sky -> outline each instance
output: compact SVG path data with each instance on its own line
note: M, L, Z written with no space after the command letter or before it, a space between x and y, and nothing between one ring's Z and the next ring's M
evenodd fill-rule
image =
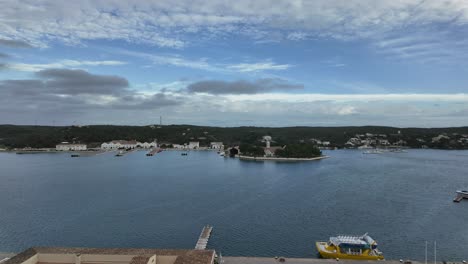
M433 127L468 126L468 1L464 0L238 0L234 1L184 0L78 0L70 1L28 0L0 0L0 124L77 125L101 124L130 125L158 124L161 116L164 124L185 124L219 126L348 126L377 125L407 127Z

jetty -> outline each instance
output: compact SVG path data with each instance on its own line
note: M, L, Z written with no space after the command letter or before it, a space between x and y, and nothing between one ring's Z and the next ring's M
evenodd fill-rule
M464 199L468 199L468 191L462 190L464 191L456 191L456 196L453 201L458 203L459 202L463 200Z
M205 225L203 229L196 244L195 249L198 250L205 250L207 246L209 238L210 238L213 227L209 225Z
M153 156L157 153L161 152L162 151L158 148L155 148L153 149L149 152L145 155L147 156Z
M120 157L133 152L137 150L135 149L132 149L128 150L119 150L115 156L118 157Z

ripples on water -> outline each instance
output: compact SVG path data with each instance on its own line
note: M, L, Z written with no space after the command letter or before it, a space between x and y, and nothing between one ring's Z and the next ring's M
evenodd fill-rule
M455 190L468 187L468 151L411 150L407 153L386 153L379 155L363 155L360 151L341 150L327 152L332 158L320 161L299 163L244 162L234 159L225 159L212 152L192 152L187 156L181 156L179 152L167 151L148 158L144 152L137 152L118 158L109 153L92 157L70 158L68 154L50 154L20 155L0 153L0 251L17 251L34 245L54 246L193 248L203 225L210 224L215 226L209 245L224 255L316 257L314 242L336 234L361 234L368 232L378 241L387 258L396 259L405 258L424 259L424 243L437 240L439 259L455 260L468 259L468 200L457 204L452 202Z

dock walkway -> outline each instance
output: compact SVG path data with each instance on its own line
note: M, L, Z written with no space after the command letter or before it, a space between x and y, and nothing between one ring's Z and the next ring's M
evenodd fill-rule
M147 156L152 156L161 151L160 150L159 148L155 148L153 149L149 152L145 155Z
M207 246L213 227L208 225L206 225L203 229L196 244L195 249L198 250L205 250Z

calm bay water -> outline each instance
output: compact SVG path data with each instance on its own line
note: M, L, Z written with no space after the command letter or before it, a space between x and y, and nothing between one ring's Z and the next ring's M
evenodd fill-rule
M337 234L361 234L368 232L380 243L380 247L387 258L396 259L405 258L424 259L424 245L426 240L430 242L429 253L432 258L432 241L437 240L439 260L455 260L468 259L468 200L457 204L452 202L455 189L468 188L468 151L411 150L407 153L387 153L379 155L363 155L360 151L341 150L327 152L332 158L320 161L299 163L243 162L236 159L223 159L213 152L192 152L187 156L181 156L179 152L167 151L148 158L143 151L116 158L110 153L90 157L70 158L69 154L45 154L23 155L0 153L0 251L18 251L31 246L141 247L168 248L193 248L203 225L210 224L215 227L209 246L224 255L314 257L317 253L314 246L315 240L327 240L329 236Z

